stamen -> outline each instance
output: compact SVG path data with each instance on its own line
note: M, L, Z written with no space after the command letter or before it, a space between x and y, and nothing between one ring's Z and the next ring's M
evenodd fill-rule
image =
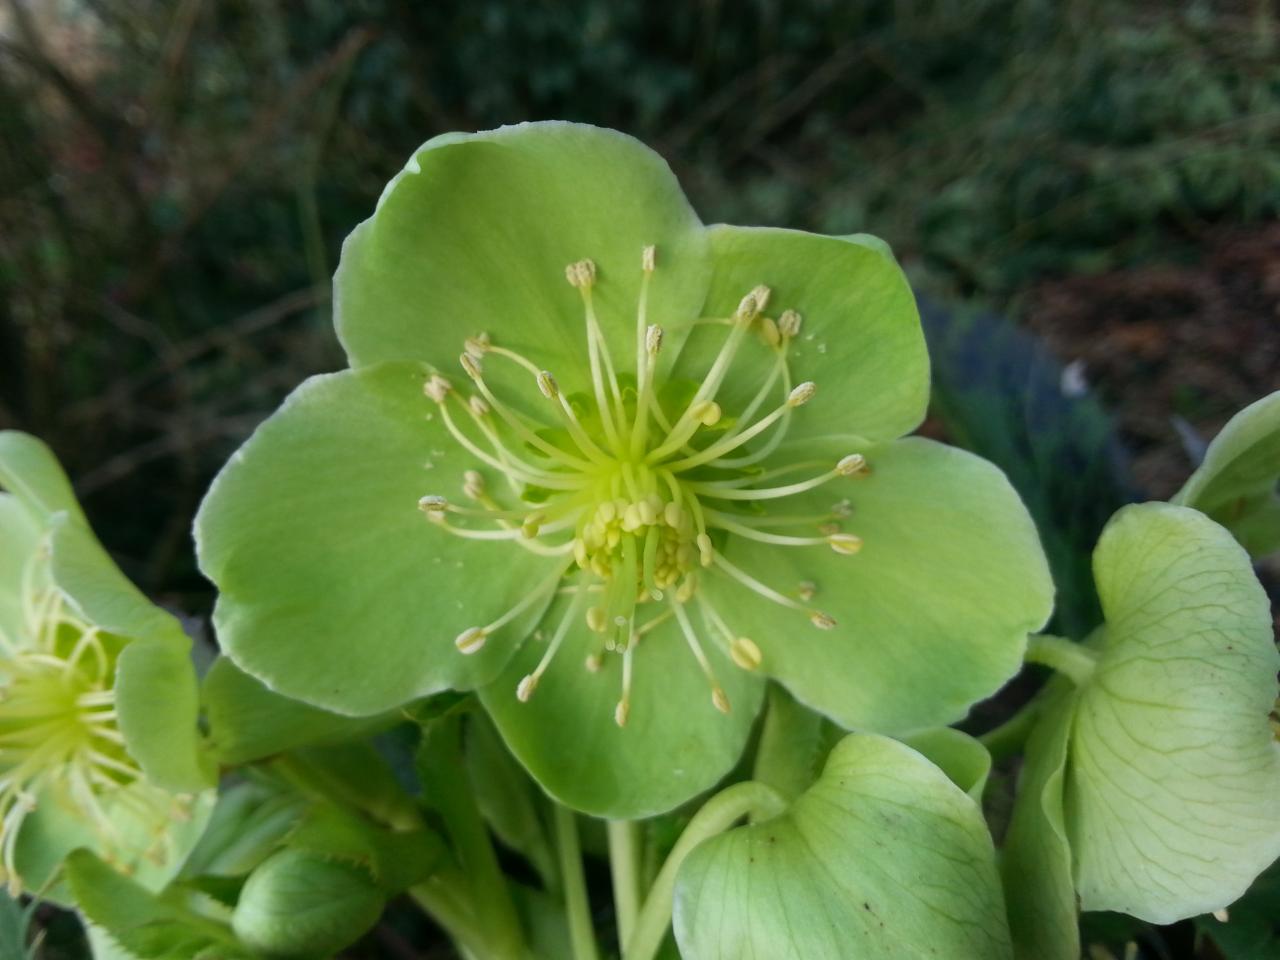
M614 719L617 726L621 728L626 726L629 719L633 672L633 659L636 642L628 642L622 654L623 658L621 688L620 698L615 708Z
M467 654L478 652L483 646L488 636L505 626L553 590L563 577L569 566L567 562L556 567L549 576L539 583L514 606L495 620L483 627L470 627L459 634L455 642L459 650Z
M782 606L800 611L808 614L812 623L822 629L830 629L836 625L834 619L822 612L812 610L760 582L724 558L722 554L717 554L715 558L716 565L739 583L761 596Z
M708 482L690 481L685 484L690 491L716 499L745 501L777 499L787 497L810 490L822 485L839 476L851 476L852 474L842 471L839 466L813 478L778 487L738 489L724 482Z
M568 608L563 615L547 648L533 672L522 678L517 687L517 697L522 702L527 702L534 692L541 678L548 668L559 649L570 628L580 615L588 595L585 590L581 590L573 598ZM585 578L579 584L585 586Z
M718 682L713 669L700 644L683 603L672 602L671 607L689 646L700 668L711 687L711 697L713 705L721 712L726 714L731 710L727 696Z
M591 293L595 278L595 264L590 260L583 260L566 268L566 275L570 283L579 290L584 306L587 333L589 361L599 414L610 444L616 452L621 452L620 426L623 415L622 399L609 350L595 312ZM609 404L605 391L605 379L606 375L616 409Z
M793 389L784 403L769 414L745 430L738 432L731 432L727 437L688 457L666 464L669 469L678 472L711 462L746 443L765 430L790 410L807 403L817 390L812 382L805 382Z

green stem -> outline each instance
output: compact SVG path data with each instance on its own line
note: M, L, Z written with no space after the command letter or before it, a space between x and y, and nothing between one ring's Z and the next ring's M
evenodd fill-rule
M437 876L411 888L408 892L411 898L439 924L457 946L478 957L493 956L486 939L476 928L476 923L471 911L457 896L452 884L443 877ZM462 880L460 873L456 879Z
M1061 637L1045 634L1030 637L1026 657L1027 661L1046 665L1067 676L1079 687L1087 682L1095 669L1097 660L1096 654L1082 645Z
M990 754L993 762L999 762L1021 749L1034 726L1040 712L1042 698L1035 697L1010 718L995 728L981 735L978 739Z
M564 891L573 956L574 960L598 960L598 952L592 922L579 841L576 817L572 810L560 804L554 806L555 816L555 828L561 875Z
M620 952L624 949L632 934L639 909L640 833L639 824L632 821L611 821L607 825L611 872Z
M478 921L481 925L489 951L512 956L521 955L523 945L523 934L508 887L483 818L477 806L467 778L457 774L465 770L461 747L461 717L451 717L441 721L427 733L424 762L426 787L431 805L440 813L462 869Z
M764 820L778 815L786 809L786 801L771 787L757 781L747 781L730 786L713 797L702 806L687 826L664 863L637 918L636 928L623 955L626 960L652 960L661 946L671 921L674 889L677 872L684 861L700 843L727 830L742 817L749 816L754 820Z

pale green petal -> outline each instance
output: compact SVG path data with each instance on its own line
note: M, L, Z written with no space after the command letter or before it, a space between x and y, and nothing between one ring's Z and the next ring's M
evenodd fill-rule
M773 960L868 960L935 957L951 960L998 960L1012 956L991 839L977 806L938 769L909 747L881 737L853 735L833 749L821 779L779 817L734 830L701 844L681 867L675 894L674 926L684 960L739 960L753 956Z
M565 281L565 266L588 257L597 265L595 304L619 369L634 370L636 308L643 246L657 246L657 266L649 296L649 320L671 326L671 346L679 346L680 324L699 315L708 278L705 231L664 160L639 142L618 132L577 124L544 121L473 134L448 134L425 143L384 191L374 216L359 226L346 241L335 280L337 329L353 366L388 360L424 360L455 373L464 338L482 331L553 372L566 392L585 390L589 384L583 310L579 293ZM521 383L537 397L531 377L504 361L493 359L485 372L511 371L524 377Z
M1194 510L1165 504L1146 504L1122 509L1104 531L1093 559L1105 620L1099 664L1082 694L1073 734L1066 808L1068 830L1076 860L1076 881L1084 910L1116 910L1159 924L1229 905L1280 852L1280 750L1267 721L1276 701L1279 659L1273 639L1268 600L1252 572L1248 556L1224 529Z
M1028 741L1013 814L1003 842L1001 866L1016 960L1078 960L1081 954L1070 845L1067 838L1063 810L1068 741L1078 697L1062 680L1063 686L1047 702Z
M514 543L461 540L429 522L418 508L418 499L429 492L461 500L462 474L472 463L457 453L432 403L423 396L424 368L417 364L388 364L309 379L255 433L220 473L201 507L195 526L201 568L221 591L213 618L223 650L244 670L286 696L342 713L370 716L444 688L470 688L493 677L542 612L536 603L473 656L461 655L453 641L464 629L489 623L514 605L560 561L527 553Z
M798 310L804 320L801 332L788 351L793 383L812 380L818 389L814 399L791 417L789 438L852 433L875 440L891 440L911 431L923 420L929 392L929 362L913 294L897 264L876 249L842 239L780 229L719 226L710 229L714 274L705 312L710 317L731 317L743 295L760 283L772 290L765 313L775 318L788 309ZM727 413L741 409L753 398L774 356L757 341L742 348L718 399ZM700 381L718 352L727 327L712 325L698 328L677 362L677 376Z
M764 693L761 679L734 666L712 639L704 636L701 642L732 707L727 716L712 705L711 690L681 632L671 619L644 636L635 650L633 686L628 724L620 729L613 720L621 688L621 655L605 654L602 668L593 674L583 667L589 652L600 649L601 639L576 623L528 702L518 701L515 688L523 676L531 672L544 652L565 603L559 604L495 682L481 690L481 698L510 749L551 797L581 812L616 819L644 818L670 810L709 788L729 772L741 755Z
M1209 446L1202 463L1175 497L1172 502L1200 510L1228 528L1253 555L1262 555L1280 547L1280 498L1277 494L1277 485L1280 481L1280 392L1276 392L1246 407L1229 421Z
M802 581L817 586L809 606L833 616L838 625L832 630L815 629L804 614L762 598L722 575L706 578L705 587L734 629L750 635L764 652L763 671L779 680L801 701L851 729L899 733L948 724L962 717L973 703L990 695L1019 670L1028 633L1044 625L1052 606L1052 584L1034 525L1012 487L996 467L968 453L916 437L875 446L847 438L808 442L791 448L791 459L817 462L816 474L848 453L864 453L872 470L868 476L836 479L812 493L786 500L780 512L819 513L848 498L852 513L842 527L863 539L862 551L853 556L838 555L826 546L779 547L730 536L724 551L731 562L777 591L796 599Z
M16 643L24 623L22 600L24 577L29 562L36 552L41 536L40 527L19 500L12 495L0 492L0 635Z
M198 689L188 644L141 638L127 645L117 659L115 687L117 713L128 751L139 764L150 781L169 790L194 792L213 785L217 777L198 733Z
M51 449L36 437L14 430L0 431L0 486L17 496L37 520L42 521L63 510L84 523L84 516L72 490L70 482Z

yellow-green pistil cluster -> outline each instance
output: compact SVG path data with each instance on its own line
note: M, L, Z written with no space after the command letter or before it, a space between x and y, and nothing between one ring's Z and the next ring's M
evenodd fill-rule
M20 827L43 795L70 803L103 843L107 856L119 834L102 803L107 795L129 796L130 802L146 803L120 791L143 777L141 770L128 753L117 722L113 658L101 630L76 616L55 588L34 586L41 557L29 562L23 597L22 636L12 638L0 629L0 865L11 892L20 892L21 882L16 865L16 843Z
M816 395L812 381L793 385L787 357L802 321L794 309L768 316L770 289L759 285L745 296L732 317L698 319L695 323L722 325L727 332L720 351L684 409L670 418L658 401L654 378L664 330L646 319L648 294L656 266L656 250L644 247L635 336L635 390L623 388L592 303L598 272L590 259L568 265L565 277L581 294L594 403L582 411L561 392L553 373L482 334L468 338L459 362L477 391L464 398L444 376L432 376L424 386L450 433L469 453L507 478L515 505L499 503L480 472L468 470L463 492L472 505L461 505L436 494L422 497L418 505L433 522L457 536L479 540L509 540L532 552L562 559L516 606L489 624L466 629L456 640L459 651L472 653L531 606L559 591L571 598L537 667L518 684L517 697L528 701L573 625L583 621L601 642L585 666L597 672L608 652L622 656L622 689L614 717L620 726L628 720L635 649L657 625L674 618L710 685L714 706L727 713L730 704L702 647L703 636L723 645L739 668L756 670L763 659L757 643L735 631L698 585L701 572L712 567L762 597L803 614L820 630L834 627L834 619L809 605L817 588L802 582L790 596L744 572L716 549L712 531L785 547L826 547L846 556L858 553L862 540L842 528L851 506L841 499L822 515L771 515L764 507L839 479L866 473L864 457L853 452L834 464L802 462L764 470L756 466L773 454L785 438L793 412ZM556 443L499 398L486 382L483 365L491 359L524 367L563 426L564 443ZM752 399L726 429L714 430L725 415L716 398L749 334L775 354L770 370ZM811 475L774 486L762 485L804 471ZM504 441L504 433L520 441L517 449ZM759 440L753 453L741 448Z

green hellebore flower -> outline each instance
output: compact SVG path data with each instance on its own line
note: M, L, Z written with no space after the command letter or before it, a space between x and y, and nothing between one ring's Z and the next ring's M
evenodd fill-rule
M1272 632L1269 604L1244 551L1223 528L1195 510L1155 502L1122 509L1105 528L1094 555L1094 569L1106 622L1089 644L1075 649L1075 686L1057 679L1028 747L1028 760L1007 841L1004 865L1013 929L1020 956L1045 960L1077 958L1074 886L1080 909L1118 911L1160 924L1219 909L1236 899L1280 853L1280 744L1267 717L1276 704L1278 656Z
M661 157L616 132L566 123L538 123L430 140L386 189L375 213L347 239L335 283L338 333L354 369L305 382L247 443L218 477L196 520L200 564L222 593L214 619L226 653L276 691L338 712L368 715L444 688L477 688L507 743L550 794L584 811L624 818L662 812L714 784L738 758L769 675L846 727L898 732L950 723L1017 671L1028 632L1045 623L1053 587L1031 520L1002 474L983 460L923 439L898 440L924 417L929 367L912 295L897 265L873 242L773 229L702 226Z
M89 530L67 480L49 449L29 435L7 430L0 437L0 503L0 868L11 890L34 889L46 896L58 895L45 888L69 850L88 845L146 881L162 882L180 863L210 807L212 798L194 796L212 783L200 760L196 720L196 684L188 656L188 641L175 619L150 604L118 571Z

